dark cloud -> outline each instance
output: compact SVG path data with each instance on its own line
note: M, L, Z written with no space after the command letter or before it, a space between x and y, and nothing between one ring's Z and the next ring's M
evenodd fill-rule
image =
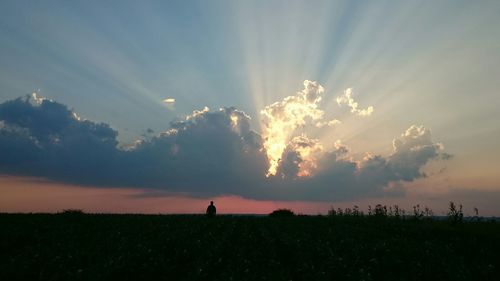
M112 169L114 160L117 156L118 151L116 147L118 143L116 139L117 133L106 124L81 120L63 105L46 99L30 98L26 97L6 102L0 105L0 119L3 125L0 131L0 151L2 156L0 160L1 171L5 173L23 174L88 184L106 183L106 178L113 176Z
M413 125L403 133L401 137L393 141L394 152L388 157L384 157L380 155L370 155L366 157L361 161L356 163L339 157L346 154L349 150L344 146L338 145L336 151L326 155L321 166L325 167L316 178L324 177L318 180L317 185L325 184L341 180L337 185L338 189L333 197L342 200L359 198L361 193L364 196L375 196L383 194L387 196L393 196L402 195L403 189L386 189L390 183L397 183L403 181L412 181L418 178L425 177L425 173L421 172L421 168L430 161L436 159L447 159L452 156L442 152L443 148L441 144L432 142L430 130L422 126L417 126Z
M166 187L172 190L195 192L205 194L219 194L236 192L262 181L268 167L265 152L261 150L262 146L262 140L258 134L250 130L249 117L244 113L233 108L225 108L215 112L202 111L196 112L182 121L173 122L169 131L151 139L140 143L134 148L126 153L127 171L135 177L130 179L134 186L147 185L157 187Z
M276 176L266 177L269 165L261 136L250 128L250 117L235 108L225 108L211 112L206 108L182 119L172 122L169 131L145 138L128 148L120 148L117 139L117 132L108 125L81 119L65 106L54 101L33 96L0 103L0 173L43 177L54 180L84 185L134 187L145 187L170 192L181 192L194 196L209 196L225 194L234 194L250 198L265 199L331 201L398 193L384 190L391 182L410 181L425 176L420 169L431 159L446 158L450 156L442 152L442 145L432 142L430 131L423 127L412 126L399 138L394 141L394 153L388 157L378 155L366 157L360 163L347 158L348 148L338 142L334 151L319 154L320 148L318 143L305 137L297 138L283 153ZM312 177L298 177L299 164L315 170ZM309 155L307 159L303 159L305 149Z

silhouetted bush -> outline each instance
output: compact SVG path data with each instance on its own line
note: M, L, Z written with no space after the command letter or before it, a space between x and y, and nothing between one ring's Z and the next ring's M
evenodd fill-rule
M278 210L274 210L271 214L268 215L271 217L291 217L295 216L294 212L292 210L286 209L276 209Z
M328 216L342 216L344 215L344 211L340 208L337 208L337 210L332 206L330 210L328 212Z
M408 213L408 218L410 213L401 208L397 205L387 207L386 205L378 204L373 208L369 204L367 217L386 218L404 219ZM339 217L343 216L354 217L361 217L365 216L365 213L359 209L358 205L354 205L353 208L346 208L344 209L331 207L328 211L327 215L331 217ZM430 208L426 207L422 210L421 207L418 203L417 205L413 206L413 214L411 218L416 220L425 219L432 219L434 216L434 212Z
M398 205L394 205L392 209L391 207L391 211L393 212L393 216L396 218L400 218L401 216L402 211Z
M339 208L336 209L332 206L330 210L328 212L328 216L332 217L335 216L354 216L352 217L362 216L364 215L362 211L359 210L359 206L355 205L354 204L353 208L347 208L343 209Z
M384 205L378 204L375 206L374 215L374 216L379 217L387 217L387 207Z
M461 203L457 209L457 207L454 202L450 201L449 206L449 211L447 214L449 220L454 223L458 223L463 221L463 214L462 207Z
M480 218L479 215L479 211L477 207L474 207L474 215L472 219L474 221L478 222L482 220L481 216Z
M83 210L77 209L66 209L61 212L60 213L60 214L69 215L81 215L85 214Z

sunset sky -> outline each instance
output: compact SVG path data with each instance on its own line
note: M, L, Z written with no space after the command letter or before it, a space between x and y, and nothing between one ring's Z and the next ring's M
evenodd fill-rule
M202 213L210 200L214 200L220 213L268 213L277 208L290 208L299 213L326 213L331 206L397 204L409 210L415 204L432 207L438 215L445 213L448 201L463 203L467 215L477 206L481 214L500 216L500 1L42 1L0 1L0 8L0 212L54 212L69 208L95 212L142 213Z

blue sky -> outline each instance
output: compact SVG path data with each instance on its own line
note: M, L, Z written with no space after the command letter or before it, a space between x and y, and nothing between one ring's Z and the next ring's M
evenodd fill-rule
M435 176L408 183L438 186L439 191L427 190L433 194L452 189L475 189L499 191L500 150L496 147L500 137L499 113L500 61L500 4L495 1L154 1L2 1L0 7L0 103L34 92L67 106L84 119L106 123L118 132L119 145L130 145L150 128L157 134L168 130L172 120L183 120L195 110L201 110L206 106L212 111L231 106L248 114L250 127L259 135L268 135L261 110L303 90L305 80L315 81L324 88L321 102L317 104L326 121L337 119L343 123L331 128L295 128L288 138L302 134L320 141L325 151L333 149L337 140L350 147L352 161L359 161L369 153L387 157L393 153L392 141L412 126L423 126L432 131L432 144L441 143L453 158L437 164L428 163L420 168ZM361 118L336 102L350 88L361 109L372 105L375 111L367 118ZM175 104L164 104L164 98L175 98Z

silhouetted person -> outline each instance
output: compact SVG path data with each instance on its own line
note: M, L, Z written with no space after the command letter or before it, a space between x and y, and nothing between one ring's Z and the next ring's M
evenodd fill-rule
M213 203L213 201L211 201L209 206L207 208L206 213L207 217L214 217L216 214L216 208Z

